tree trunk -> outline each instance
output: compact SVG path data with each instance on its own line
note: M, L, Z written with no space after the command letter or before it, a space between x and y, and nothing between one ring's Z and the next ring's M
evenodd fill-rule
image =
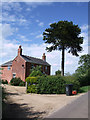
M63 45L62 52L62 57L61 70L61 76L64 76L64 52L65 50Z

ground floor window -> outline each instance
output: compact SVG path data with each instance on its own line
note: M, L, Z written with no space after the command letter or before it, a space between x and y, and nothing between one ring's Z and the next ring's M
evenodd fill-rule
M17 77L16 76L16 73L13 73L13 78Z

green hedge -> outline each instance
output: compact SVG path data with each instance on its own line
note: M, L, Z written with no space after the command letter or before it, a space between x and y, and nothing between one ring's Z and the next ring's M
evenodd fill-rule
M75 77L69 76L64 77L57 75L59 76L46 76L32 77L28 77L26 78L27 84L27 92L33 93L44 94L62 94L66 93L66 84L73 84L73 90L77 90L78 91L80 87L80 85L79 81L77 81Z
M62 78L64 77L58 76L46 76L48 77L41 76L43 77L38 77L37 82L38 80L37 89L37 93L44 94L56 94L65 93L65 85L66 83L64 79Z
M19 78L12 78L10 82L11 85L18 86L25 86L25 82L23 81Z
M37 93L36 84L37 86L37 77L28 77L26 78L27 86L27 93Z

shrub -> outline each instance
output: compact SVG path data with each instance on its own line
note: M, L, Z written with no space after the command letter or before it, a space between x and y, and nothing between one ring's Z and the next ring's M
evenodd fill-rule
M66 82L66 84L73 84L73 90L75 90L79 91L80 87L80 83L77 79L76 77L72 76L65 76L63 77Z
M89 70L84 74L77 74L79 73L74 74L74 75L80 83L81 88L82 86L86 86L90 85L90 70Z
M23 81L22 80L19 84L19 86L25 86L25 82Z
M10 82L10 84L15 86L19 86L20 83L22 83L22 80L19 78L12 78Z
M8 81L6 80L1 80L2 82L2 84L8 84Z
M36 93L37 89L36 90L37 81L37 77L28 77L26 78L27 86L27 93L30 93L28 92L32 93Z
M38 77L37 82L38 80L37 89L37 93L44 94L56 94L65 93L65 84L66 84L64 79L62 78L64 77L58 76L46 76L48 77L41 76L43 77Z
M61 75L61 71L59 70L58 69L55 73L55 75Z

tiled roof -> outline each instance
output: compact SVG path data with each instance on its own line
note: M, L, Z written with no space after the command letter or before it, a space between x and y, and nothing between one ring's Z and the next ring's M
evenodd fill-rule
M27 62L34 63L42 65L45 65L50 66L50 64L49 64L45 61L41 59L28 56L24 55L22 55L23 59Z
M9 61L1 65L2 66L12 66L12 64L13 60L12 60L10 61Z
M21 55L23 59L27 62L34 63L41 65L42 65L50 66L50 64L49 64L45 61L44 61L41 59L28 56L24 55ZM2 67L5 66L12 66L12 64L13 60L9 61L1 65Z

